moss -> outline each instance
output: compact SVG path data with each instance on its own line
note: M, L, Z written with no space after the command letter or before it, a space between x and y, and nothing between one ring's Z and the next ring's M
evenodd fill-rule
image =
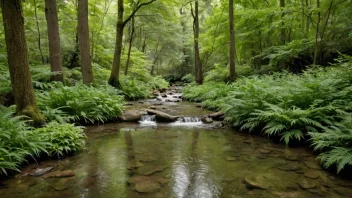
M44 123L45 122L45 118L39 111L36 106L27 106L26 108L21 111L23 112L18 112L17 114L28 116L31 119L34 126L38 126Z

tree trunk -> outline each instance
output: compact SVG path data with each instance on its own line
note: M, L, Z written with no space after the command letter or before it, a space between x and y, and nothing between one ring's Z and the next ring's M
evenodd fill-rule
M131 26L131 32L130 36L129 41L128 56L127 57L125 71L125 75L129 74L128 73L128 71L130 60L131 51L132 47L134 34L135 30L134 23L134 17L132 17Z
M51 71L54 72L58 72L60 73L53 76L52 77L52 81L59 81L64 82L62 67L61 55L59 30L58 17L56 5L56 0L45 0L45 12L48 29L49 52L50 56L50 61Z
M40 113L36 105L35 100L31 77L29 69L28 53L25 35L24 26L24 20L20 0L1 0L1 3L0 3L2 11L5 34L6 46L7 46L8 62L14 98L15 98L16 110L17 115L24 115L28 116L33 120L34 124L39 124L44 122L44 117Z
M37 43L38 47L41 57L42 64L45 64L45 62L41 47L41 36L39 23L37 13L37 4L36 0L34 0L34 11L36 23L37 32L38 36Z
M235 47L235 40L234 23L234 8L233 4L234 4L233 0L229 0L229 15L230 39L230 44L229 49L230 47L230 53L229 57L230 61L230 81L233 82L234 82L236 78L235 73L235 58L236 54Z
M203 76L202 67L200 59L199 50L199 17L198 4L198 0L195 0L195 10L193 14L193 7L192 10L192 15L194 20L193 23L194 41L194 48L195 74L195 79L197 84L202 84L203 82Z
M144 6L152 3L156 1L157 0L150 0L149 2L141 3L137 4L137 5L133 10L131 14L124 20L124 5L123 0L118 0L118 16L116 28L116 40L114 56L112 68L109 80L108 81L109 84L117 88L120 88L121 86L119 82L119 76L121 61L122 44L123 36L123 31L125 26L133 17L140 8Z
M320 11L318 11L318 17L316 29L315 44L314 56L313 61L313 65L316 65L317 63L318 54L319 44L319 33L320 19L321 21L320 16ZM321 8L320 7L320 0L317 0L317 9Z
M280 0L280 8L282 13L281 16L282 23L281 24L281 33L280 38L282 46L283 44L284 46L286 37L285 34L285 28L283 26L285 25L283 20L285 13L284 15L283 9L285 6L285 0Z
M124 26L125 26L123 22L124 11L124 7L123 0L118 0L118 16L116 30L116 37L115 50L112 68L110 77L108 82L111 86L119 88L120 87L121 87L119 80L119 76L121 60L122 45L123 39L123 34Z
M93 76L91 60L90 54L89 39L88 17L88 0L78 0L78 30L79 44L81 60L81 67L83 79L83 84L88 84L93 83Z

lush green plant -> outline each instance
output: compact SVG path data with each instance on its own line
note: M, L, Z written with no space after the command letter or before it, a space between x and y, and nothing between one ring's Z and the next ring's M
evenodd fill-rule
M2 107L0 109L0 173L7 174L7 170L12 170L19 171L19 167L21 163L25 162L27 157L35 158L42 152L46 152L45 148L49 143L44 141L38 136L36 134L31 127L28 126L21 116L17 116L13 117L14 110Z
M13 116L14 112L14 108L10 108L0 107L0 174L8 174L8 171L19 171L19 167L30 158L36 159L38 157L43 154L50 155L56 155L61 156L68 153L75 152L84 146L85 140L85 136L81 127L77 127L72 124L60 124L56 122L52 122L42 128L35 129L27 124L23 116Z
M323 149L320 157L326 168L337 163L339 172L346 165L350 165L350 160L351 148L348 142L350 135L347 130L350 125L340 124L342 117L348 113L352 112L352 88L351 84L352 80L352 65L350 57L346 56L338 59L338 63L328 68L313 68L309 69L300 75L296 75L285 72L266 76L245 78L240 78L234 84L208 83L199 86L189 85L184 90L184 97L193 101L201 102L207 107L220 109L225 112L226 120L234 126L245 131L260 133L264 135L280 137L285 144L304 142L312 136L312 144L318 149ZM345 137L344 143L336 143L337 136L340 140ZM329 141L336 142L332 144L323 146L322 145ZM345 136L342 135L341 130L345 130ZM332 136L333 132L336 136Z
M122 113L123 103L123 97L118 94L117 90L107 85L105 86L94 87L81 84L77 84L76 86L72 87L64 87L56 89L46 92L37 92L37 101L39 108L45 110L47 107L51 109L55 109L60 108L60 111L64 112L72 117L72 119L76 121L88 123L103 122L116 119L116 117Z
M342 122L328 128L325 128L322 133L312 132L309 133L311 137L312 144L315 150L322 152L319 156L325 168L328 168L332 166L337 165L337 172L339 173L344 167L348 166L352 166L352 115L344 115L344 118Z
M83 132L83 128L76 126L73 124L66 124L54 122L50 122L44 127L36 129L35 132L44 142L50 142L50 144L47 144L45 148L46 152L50 155L62 156L69 153L76 152L82 148L85 144L85 140L86 136Z
M195 81L194 77L195 76L191 74L187 74L181 78L182 81L186 83L191 83Z

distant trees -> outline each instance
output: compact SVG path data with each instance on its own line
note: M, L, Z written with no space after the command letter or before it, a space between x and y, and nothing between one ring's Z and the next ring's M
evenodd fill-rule
M15 100L16 108L16 113L20 115L25 115L30 117L36 125L44 121L44 117L40 113L36 105L35 100L34 92L32 86L32 82L29 67L27 44L26 41L24 27L24 20L22 11L21 0L1 0L0 4L1 4L4 28L8 59L9 71L10 71L11 83Z
M156 1L157 0L151 0L147 2L143 3L138 2L134 7L132 11L129 16L125 19L124 18L124 1L122 0L118 0L118 12L116 28L116 38L115 49L112 67L110 77L108 81L109 84L114 87L120 87L119 76L121 64L121 59L123 43L123 34L124 28L126 25L134 16L141 7L148 5Z
M236 54L235 47L235 41L234 22L234 4L233 0L229 0L229 26L230 32L229 53L230 51L229 60L230 64L229 68L230 72L229 70L230 81L233 82L234 82L236 78L235 73L235 58Z
M195 0L194 6L194 10L193 11L193 7L191 7L191 12L193 19L193 24L194 42L194 66L195 80L197 84L202 84L203 82L203 70L201 61L200 57L199 46L199 4L198 0ZM192 2L191 5L192 6Z
M88 84L93 83L93 75L91 59L90 55L89 40L88 16L88 0L78 0L78 31L79 45L81 60L81 67L83 79L83 83Z
M52 76L52 80L55 81L59 81L64 82L62 67L61 54L60 43L59 28L58 19L58 15L56 5L56 0L45 0L45 14L47 23L48 31L49 52L50 60L51 71L54 72L59 72Z

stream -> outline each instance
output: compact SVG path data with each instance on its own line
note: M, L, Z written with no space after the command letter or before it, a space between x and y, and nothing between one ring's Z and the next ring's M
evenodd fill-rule
M352 181L343 179L322 169L312 149L306 147L292 148L274 143L268 138L236 132L229 127L224 127L214 124L205 124L200 120L201 116L212 112L199 108L197 104L175 99L180 97L181 93L175 93L162 98L132 102L126 109L145 109L151 106L174 116L181 116L177 121L170 123L163 123L155 122L155 117L144 115L139 123L115 123L90 126L86 127L87 141L86 148L76 155L58 160L41 161L23 168L22 172L10 178L0 180L0 198L9 198L77 197L84 198L137 198L141 197L160 198L213 198L222 197L226 198L249 197L280 197L284 198L307 197L352 197ZM50 171L44 175L39 171Z

